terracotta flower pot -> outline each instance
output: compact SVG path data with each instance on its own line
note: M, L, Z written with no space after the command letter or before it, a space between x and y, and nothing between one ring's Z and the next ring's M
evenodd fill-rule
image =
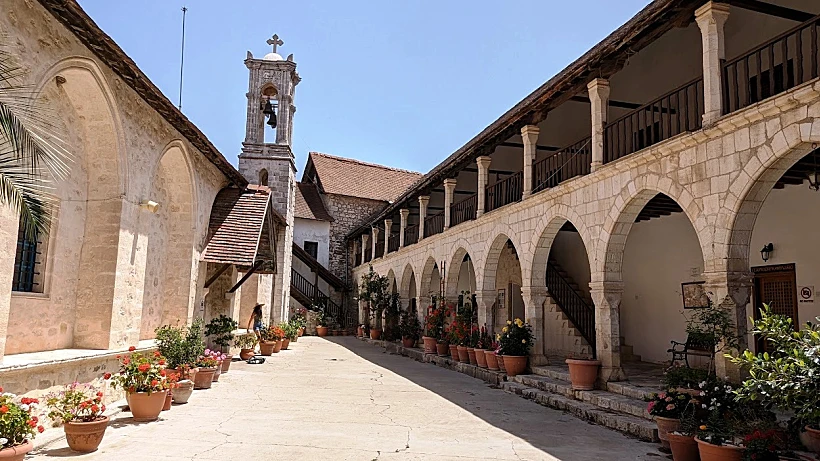
M73 421L65 423L64 428L68 445L72 450L83 453L89 453L95 451L101 443L109 422L109 417L104 416L96 421L88 422Z
M194 386L193 381L189 380L183 380L178 382L178 386L172 392L173 402L179 404L183 404L187 403L189 399L193 392Z
M213 374L212 381L214 382L218 382L222 372L222 360L219 360L215 369L214 376Z
M506 373L506 365L503 359L503 355L501 354L496 353L497 360L499 369L502 373Z
M416 340L413 338L402 337L402 343L403 347L408 348L412 348L415 344Z
M264 356L271 356L276 346L276 341L264 341L264 340L260 342L260 354Z
M210 389L213 381L213 375L217 369L212 367L213 368L200 368L194 379L194 389Z
M437 342L435 338L426 336L423 336L422 339L424 347L424 353L433 354L437 353Z
M458 357L460 362L465 363L469 363L469 358L467 352L467 348L464 346L457 346L457 351Z
M820 454L820 430L805 426L805 432L801 434L801 440L806 447L810 450L815 453Z
M320 337L326 337L328 333L328 328L324 326L318 326L316 327L317 335Z
M526 369L528 356L518 356L504 355L503 357L505 369L508 376L515 376L524 373Z
M360 338L364 336L364 334L362 326L358 326L357 329L357 337L359 337Z
M487 363L486 359L485 350L476 348L474 352L475 357L477 366L481 368L487 368Z
M162 406L162 411L169 411L171 408L171 406L173 398L171 391L168 391L166 395L165 401L163 407Z
M494 371L499 371L499 366L498 362L497 357L494 351L490 350L485 350L484 354L488 369Z
M668 435L671 432L677 431L680 427L680 420L676 418L672 418L656 416L654 418L658 428L658 436L663 447L670 448L670 444Z
M372 340L380 340L382 334L382 330L381 329L371 328L369 332L370 338Z
M601 363L599 360L586 360L566 359L566 362L569 366L570 379L574 390L592 390L597 379L598 375L598 369Z
M297 337L299 337L303 336L304 332L304 327L300 327L298 330L297 335Z
M223 360L221 372L226 374L229 370L233 357L233 355L229 354L228 354L224 360Z
M191 368L187 369L189 370L184 370L181 368L177 369L180 371L182 380L189 380L193 382L197 373L199 372L199 368L198 367L195 367Z
M471 365L475 365L477 364L476 353L474 348L467 348L467 350L468 360Z
M742 461L743 457L744 448L733 446L722 446L714 445L696 438L695 438L698 448L701 461Z
M243 348L240 352L240 358L244 361L246 361L255 356L255 354L254 349L247 348L247 349Z
M145 392L126 393L126 399L134 420L138 422L144 422L157 420L165 402L167 391L149 393Z
M669 433L668 436L669 445L673 456L673 461L700 461L698 445L693 436L678 435L673 433Z
M437 341L435 351L436 355L440 356L441 357L446 357L448 354L449 349L449 345L446 343L438 343Z
M275 341L273 350L271 351L274 353L278 353L280 352L282 348L283 342L282 340L278 340L280 341Z
M450 356L454 361L458 362L459 360L457 345L451 345L453 344L449 345L449 352Z
M22 461L25 457L27 453L33 450L34 446L29 440L24 443L12 447L0 449L0 460L5 461Z
M290 339L284 339L283 341L282 339L282 344L281 349L283 350L287 350L289 346L290 342Z

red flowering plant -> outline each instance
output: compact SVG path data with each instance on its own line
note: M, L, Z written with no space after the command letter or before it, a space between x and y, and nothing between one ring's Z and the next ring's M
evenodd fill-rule
M64 423L75 421L82 422L92 422L102 419L107 406L102 403L103 393L93 385L74 382L66 387L62 390L56 393L49 394L47 398L46 403L50 410L48 414L49 418L56 421L58 420Z
M263 328L260 332L263 341L280 341L284 339L286 335L284 331L280 326L276 325L277 326L271 326L267 328Z
M38 417L31 414L36 409L39 402L36 398L20 397L10 393L2 393L4 388L0 387L0 449L12 447L22 444L33 439L37 433L43 433L44 427L40 425Z
M450 343L459 345L460 346L468 346L470 342L470 324L459 318L457 318L451 322L450 329Z
M426 336L434 338L439 342L446 342L445 330L446 308L443 306L430 305L427 310L427 314L425 318L425 330Z
M681 392L677 392L673 390L650 395L646 400L648 401L647 410L650 415L668 418L679 419L689 404L692 398L690 394Z
M166 361L157 350L150 354L136 353L120 357L120 371L111 378L113 386L124 390L129 393L144 392L150 393L165 391L168 387L165 367ZM132 352L135 350L133 346L128 350Z
M485 350L494 350L496 346L493 346L494 342L492 336L488 330L485 325L480 328L478 334L478 340L476 344L475 348Z

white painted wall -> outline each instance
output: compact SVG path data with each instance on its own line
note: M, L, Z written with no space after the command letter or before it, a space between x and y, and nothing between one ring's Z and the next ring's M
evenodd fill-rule
M311 241L318 242L317 260L324 266L328 268L329 258L330 223L326 221L322 221L298 218L294 219L294 242L304 249L304 241Z
M589 261L584 244L578 232L568 231L559 231L554 240L550 252L550 258L555 259L579 287L579 288L588 298L590 291L589 284L591 280Z

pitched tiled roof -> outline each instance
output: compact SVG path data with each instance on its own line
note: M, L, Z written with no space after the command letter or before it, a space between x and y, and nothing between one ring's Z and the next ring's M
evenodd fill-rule
M297 184L295 200L295 208L294 217L299 218L326 221L333 221L333 219L328 213L321 198L320 194L316 185L312 183L305 183L299 182Z
M421 173L398 169L330 155L311 151L308 164L313 166L317 175L319 184L325 193L341 195L385 201L392 201L400 195L422 177ZM308 174L308 167L304 174Z
M284 224L284 219L270 207L270 188L263 186L250 186L246 189L230 188L222 189L215 198L210 217L208 240L202 259L208 262L234 264L240 266L252 266L257 260L257 253L261 252L260 243L266 216L269 212L272 218Z

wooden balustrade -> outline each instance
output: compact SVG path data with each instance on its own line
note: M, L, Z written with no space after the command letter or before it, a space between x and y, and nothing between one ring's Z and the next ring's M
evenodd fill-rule
M522 200L523 188L523 172L518 172L490 186L487 186L485 190L485 211L488 212L508 204Z
M399 234L391 234L388 238L388 252L393 252L398 251L400 242L399 239Z
M477 208L477 201L478 195L474 194L458 202L451 205L450 210L450 227L452 227L463 222L475 219Z
M577 176L589 174L592 158L591 137L586 138L558 151L539 161L533 165L533 193L556 186L562 182Z
M427 237L443 232L444 228L444 216L443 212L441 212L426 218L424 223L425 227L424 237Z
M419 230L418 225L414 225L405 227L405 246L417 243L418 242Z

